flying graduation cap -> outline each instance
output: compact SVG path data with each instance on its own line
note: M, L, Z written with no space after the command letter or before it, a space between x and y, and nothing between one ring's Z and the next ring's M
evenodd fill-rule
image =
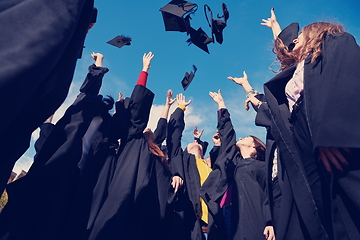
M133 40L129 37L121 36L119 35L109 41L107 43L116 47L120 48L124 46L125 45L131 45L131 40Z
M223 14L221 17L218 13L217 17L219 18L223 18L225 20L217 19L213 19L213 17L212 12L210 8L206 3L204 6L204 10L207 22L208 22L209 26L211 29L212 34L212 38L214 39L214 35L216 40L219 44L222 44L223 40L223 33L222 35L223 30L227 25L227 23L226 23L229 17L229 13L227 9L227 5L224 3L222 3L222 8ZM209 20L206 11L210 12L209 13L211 22Z
M174 31L185 32L187 31L187 27L190 26L189 20L190 18L190 14L196 12L197 8L197 4L196 4L181 0L173 0L160 9L162 13L166 31Z
M291 52L295 45L292 41L298 37L299 28L299 24L297 23L291 23L291 24L282 30L278 36L278 38L280 38L284 44L285 45L288 47L288 51Z
M186 72L184 77L182 81L181 82L182 86L184 90L185 91L188 87L192 81L194 77L197 70L197 68L194 64L193 66L193 70L195 70L190 72L191 73Z
M186 42L190 44L189 45L193 44L209 54L210 54L209 50L207 45L212 42L213 42L213 39L208 36L202 29L201 27L197 30L193 29L195 28L190 27L188 33L190 34L190 38Z

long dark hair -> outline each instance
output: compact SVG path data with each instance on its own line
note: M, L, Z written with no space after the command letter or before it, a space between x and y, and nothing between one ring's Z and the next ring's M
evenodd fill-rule
M257 160L261 161L265 161L265 157L266 145L258 138L254 136L250 135L251 138L252 136L255 146L255 153L252 154L251 157Z

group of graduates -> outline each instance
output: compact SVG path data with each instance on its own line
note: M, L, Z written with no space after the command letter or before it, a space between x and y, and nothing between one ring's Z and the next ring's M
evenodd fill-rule
M0 181L8 177L8 170L27 147L31 131L40 126L40 136L35 145L36 151L34 162L26 176L6 186L10 200L0 215L0 240L115 239L188 239L199 240L210 239L325 239L360 239L360 192L355 188L360 181L360 99L357 92L360 87L360 49L353 36L343 30L342 26L326 22L311 23L298 34L299 26L295 23L281 30L274 13L262 24L272 29L275 41L274 51L280 64L280 72L264 85L264 95L253 89L245 72L243 77L227 77L244 88L246 95L245 108L249 110L249 102L257 112L255 123L267 129L266 144L254 136L237 139L227 107L220 91L208 93L218 106L218 120L217 131L213 137L214 146L210 152L210 160L203 159L208 145L200 139L203 132L194 127L194 140L183 149L181 143L182 134L185 127L184 112L190 103L182 93L173 98L171 90L167 93L165 106L155 131L146 128L154 95L146 86L151 61L154 56L151 52L143 55L143 69L130 97L124 99L120 92L118 101L98 94L107 68L102 66L103 54L92 53L93 62L75 101L56 124L51 123L51 117L41 125L42 121L51 115L63 100L70 84L77 57L90 24L93 2L86 0L71 1L55 0L50 4L43 0L14 1L0 4L0 18L9 18L9 14L23 13L25 18L37 11L41 17L51 20L61 16L65 19L55 31L49 22L38 22L47 34L64 34L64 39L44 43L40 51L27 51L23 58L19 58L18 51L36 41L42 42L39 34L35 31L15 49L11 48L9 40L15 32L5 28L5 35L0 36L0 45L11 58L32 60L14 63L4 63L1 72L6 80L1 82L0 90L5 92L17 87L19 79L30 78L40 80L23 83L23 98L19 104L14 98L12 115L2 119L2 133ZM20 123L19 116L32 111L39 113L24 124ZM170 106L176 101L178 105L168 120ZM38 18L34 18L18 31L24 31L27 24L36 23ZM38 72L40 62L47 67ZM114 115L108 114L115 103ZM161 145L166 140L166 148Z

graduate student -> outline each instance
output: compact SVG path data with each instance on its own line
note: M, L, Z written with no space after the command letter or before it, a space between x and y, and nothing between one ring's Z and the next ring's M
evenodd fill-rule
M150 90L146 88L146 84L151 61L154 56L151 52L143 55L143 71L141 71L140 76L130 98L124 99L125 115L123 120L127 127L127 136L124 142L120 143L124 145L118 158L113 177L109 185L108 194L91 227L88 231L88 236L84 239L142 239L146 238L159 239L165 239L167 232L167 224L166 220L169 213L169 208L168 199L177 192L182 184L182 180L176 175L172 175L167 164L165 157L159 147L160 142L155 142L158 138L149 129L145 129L148 121L154 95Z
M0 230L17 239L63 239L66 225L71 213L72 206L80 191L83 198L91 189L104 159L108 153L108 138L110 131L110 123L111 117L108 112L112 107L114 102L112 98L104 98L98 94L102 83L103 77L109 70L102 66L103 55L95 52L92 56L95 62L89 67L89 71L80 89L80 93L73 104L69 107L62 118L53 126L51 131L40 145L32 166L26 176L14 182L6 188L9 195L9 201L0 216L1 225ZM81 206L88 206L86 197Z
M264 239L264 234L267 239L275 239L273 228L271 222L270 208L267 204L266 187L265 152L265 145L258 138L251 136L241 138L237 141L227 108L219 90L218 92L210 92L209 94L218 105L218 129L221 141L221 149L213 170L201 188L201 196L206 202L209 207L209 210L215 219L220 219L219 205L223 195L231 183L232 185L232 235L229 239Z
M246 98L244 106L246 110L249 110L249 104L250 102L257 113L255 119L255 125L265 127L267 131L266 140L266 148L265 161L267 172L267 190L274 229L277 238L283 239L294 238L295 235L297 239L305 239L301 229L301 219L296 208L294 198L290 184L289 177L284 165L279 149L274 138L271 134L271 118L266 100L264 95L253 89L248 80L248 76L244 70L244 77L227 77L231 80L242 87L246 93Z
M311 205L311 199L306 199L302 196L296 200L305 225L312 239L356 239L360 237L359 213L360 209L359 203L360 197L356 187L360 180L358 159L359 155L359 109L348 107L360 101L357 91L359 87L358 75L359 71L360 49L353 36L343 30L342 26L327 22L317 22L308 25L303 28L299 36L293 39L291 52L288 47L279 37L275 42L275 53L281 64L280 73L265 84L265 93L275 127L272 135L280 141L287 155L293 158L296 164L284 166L289 170L296 170L306 177L304 183L311 192L315 205ZM299 153L299 158L294 158L289 151L295 147ZM296 183L294 177L292 187L297 188L300 182ZM305 202L309 203L306 211L301 207ZM293 144L290 132L295 136ZM292 132L288 131L291 125Z
M206 205L200 198L200 188L202 184L206 179L211 170L211 169L206 163L203 157L204 153L202 144L199 143L202 131L199 131L195 125L194 130L194 141L188 144L185 150L182 150L181 145L181 141L182 133L185 127L184 116L184 112L191 101L186 101L184 94L178 94L176 98L178 106L171 116L169 122L167 144L169 152L170 165L183 165L183 172L179 173L184 181L184 188L182 193L179 197L178 205L176 209L178 216L181 220L177 222L178 228L174 230L174 239L191 239L195 240L200 239L205 239L207 232L207 227L209 220L208 210Z
M28 1L10 0L0 2L0 22L5 23L0 38L0 73L1 77L0 86L0 102L3 116L0 121L0 133L1 137L0 146L0 193L4 189L16 160L24 153L29 146L31 133L47 119L62 103L66 97L72 80L77 59L82 48L91 19L93 10L93 0L57 0L50 3L45 0L34 0ZM28 116L26 121L23 121L23 116Z

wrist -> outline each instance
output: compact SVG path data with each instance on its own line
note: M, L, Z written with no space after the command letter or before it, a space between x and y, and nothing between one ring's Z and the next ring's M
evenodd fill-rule
M186 109L187 108L183 105L178 105L178 108L182 109L184 112Z
M225 103L219 103L218 105L218 109L226 108Z
M246 98L249 98L254 96L260 94L259 92L252 88L250 90L246 91Z

